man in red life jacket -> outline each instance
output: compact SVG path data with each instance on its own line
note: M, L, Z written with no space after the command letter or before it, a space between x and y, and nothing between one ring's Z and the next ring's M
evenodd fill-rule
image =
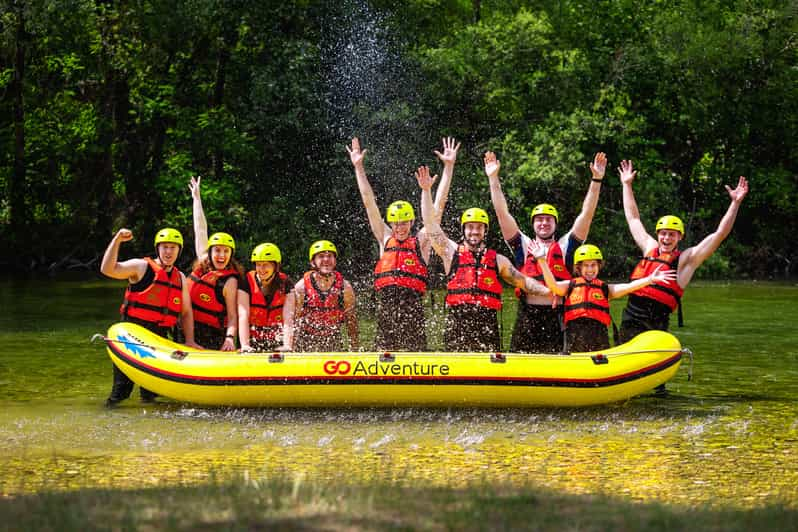
M497 312L502 308L502 286L499 278L526 292L541 294L548 293L548 288L519 272L506 257L487 247L484 241L489 223L488 214L478 207L466 210L461 217L462 241L458 244L446 236L433 214L431 187L437 176L430 177L428 168L423 166L415 172L421 191L422 216L434 250L442 258L445 272L448 277L446 302L447 312L445 321L444 342L446 351L501 351L501 342Z
M675 280L646 287L631 294L623 314L620 332L621 341L626 342L645 330L669 330L669 316L678 306L682 295L698 267L715 252L731 231L741 204L748 192L748 181L741 176L735 189L725 186L731 200L727 211L721 220L716 230L696 245L679 252L678 246L685 236L684 224L678 217L671 215L661 217L656 224L656 238L649 235L641 221L632 186L636 173L632 161L621 161L619 170L625 216L631 233L643 256L631 276L632 280L644 277L660 266L677 270L677 276Z
M375 349L382 351L404 350L409 351L427 351L424 312L422 299L427 290L428 280L427 264L431 253L431 246L426 232L423 228L414 235L412 230L415 219L413 208L407 201L396 201L388 207L386 216L387 224L383 221L364 168L365 149L361 151L358 138L353 138L351 147L347 147L354 168L358 186L372 232L379 245L380 258L375 268L375 288L377 299ZM437 190L435 204L435 215L439 223L446 201L459 146L452 137L443 139L443 153L434 151L444 166L440 185Z
M175 266L183 245L183 238L179 231L171 228L161 229L155 237L156 260L148 257L118 261L119 246L123 243L133 239L132 231L123 228L118 231L106 249L101 264L101 272L110 278L129 281L120 311L122 321L136 323L164 337L172 335L179 320L187 346L200 348L194 341L193 315L185 276ZM106 407L112 407L130 396L134 383L114 365L113 370L113 385L111 393L106 401ZM157 396L152 392L140 387L141 400L147 402L152 401Z
M332 242L325 240L313 242L309 250L309 259L311 268L294 287L296 305L294 317L285 316L283 348L301 352L338 352L343 351L342 326L346 325L349 342L349 350L356 351L359 347L359 340L355 293L350 283L336 270L338 250Z
M590 166L592 175L590 185L583 202L581 211L570 230L557 241L555 234L559 218L556 208L548 204L539 204L532 209L531 218L535 241L548 248L547 263L558 280L568 280L572 269L574 250L586 240L596 208L606 167L606 154L598 152ZM529 293L525 294L516 293L520 298L517 317L511 339L511 352L560 352L563 346L561 319L561 309L557 307L558 298L549 292L545 295ZM499 177L500 163L493 152L487 152L484 157L485 172L489 179L491 198L503 237L513 253L514 264L526 275L543 282L542 273L529 250L531 239L521 231L517 223L510 213L506 200L502 191Z
M283 346L283 326L286 315L293 316L295 301L293 284L287 275L281 271L281 252L274 243L261 243L252 250L251 259L256 269L248 272L239 286L237 299L238 303L239 335L242 352L253 351L260 352L278 350Z

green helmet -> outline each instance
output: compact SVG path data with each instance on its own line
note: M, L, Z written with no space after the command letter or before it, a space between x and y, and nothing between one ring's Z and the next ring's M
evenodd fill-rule
M596 245L586 244L576 248L574 255L574 265L578 264L581 262L589 260L594 260L603 261L603 257L601 251Z
M333 253L337 256L338 252L336 246L331 242L327 240L321 240L315 242L310 246L309 251L309 261L312 262L315 255L321 252L325 251L329 251Z
M413 207L408 201L396 201L389 205L387 211L386 218L389 223L398 222L406 222L415 220L415 215Z
M550 215L555 218L555 222L559 222L558 212L555 207L549 204L540 204L535 206L531 212L531 221L534 222L535 216L540 215Z
M251 262L257 262L270 261L278 263L281 263L281 253L279 249L275 244L269 243L261 243L253 249L251 256Z
M486 225L486 227L489 226L489 217L486 211L480 208L470 208L463 212L461 219L461 227L467 223L472 222L482 223Z
M182 235L178 230L171 228L163 228L157 232L155 236L154 244L157 249L159 243L173 243L177 244L182 248L184 245L184 241Z
M230 234L222 232L217 232L210 236L207 247L208 251L212 246L218 245L230 247L235 252L235 242L233 238Z
M684 225L681 219L675 216L671 215L667 215L662 217L657 221L656 226L656 232L662 229L674 230L679 232L683 237L685 233L684 229Z

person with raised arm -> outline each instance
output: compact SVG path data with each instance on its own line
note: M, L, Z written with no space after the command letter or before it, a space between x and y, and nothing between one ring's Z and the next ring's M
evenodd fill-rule
M514 262L524 274L542 282L543 276L536 260L528 250L533 240L549 247L546 262L557 280L569 280L574 250L586 240L598 202L602 181L605 174L607 159L602 151L596 154L590 168L592 176L588 190L583 201L582 208L571 229L557 240L555 234L560 217L555 206L545 203L537 204L530 213L534 239L523 233L509 211L499 178L500 162L493 152L488 151L484 157L485 172L488 176L492 203L497 216L503 238L512 251ZM519 299L518 313L511 339L511 352L559 352L562 348L562 338L561 311L558 307L558 298L549 292L545 295L515 292Z
M287 318L284 325L283 351L291 350L299 352L339 352L344 350L342 331L346 327L350 351L359 351L359 330L356 311L356 297L351 283L343 278L342 274L336 269L338 250L332 242L327 240L319 240L310 245L309 252L310 268L294 286L295 304L293 315Z
M284 324L286 317L293 315L295 302L294 284L281 269L282 257L280 249L274 243L262 243L254 248L250 258L256 269L247 272L244 280L240 283L237 296L238 310L240 348L242 352L254 351L261 352L280 350L284 344Z
M198 342L211 349L219 349L223 351L236 351L235 341L238 327L237 302L239 282L244 276L243 268L234 257L235 241L229 233L220 232L207 237L207 224L201 200L200 177L192 177L189 186L193 201L193 221L195 236L195 251L197 256L188 279L189 288L195 323L195 336Z
M446 237L434 213L431 192L431 188L437 176L430 177L428 167L422 166L416 172L416 178L422 191L421 196L422 217L433 248L442 259L448 281L447 286L444 342L446 351L501 351L501 341L498 318L498 312L502 307L502 286L500 279L526 292L541 295L550 293L546 287L518 271L508 258L486 247L485 238L489 224L489 217L482 208L469 208L461 216L462 241L458 243Z
M431 252L429 239L424 228L414 234L415 211L408 201L394 201L386 210L386 222L382 219L373 190L365 173L364 158L367 150L361 150L358 138L353 138L351 146L346 146L354 168L359 191L364 205L371 230L379 245L380 257L374 269L375 276L374 287L377 299L375 349L382 351L402 350L409 351L427 351L424 311L422 300L428 285L428 270L427 265ZM446 203L457 155L460 145L451 137L443 138L443 152L434 152L443 164L442 179L437 189L434 207L434 215L439 223Z
M129 281L120 311L122 321L136 323L163 337L174 337L176 325L180 322L186 346L201 348L194 340L194 321L186 279L184 275L175 265L183 246L183 235L174 228L163 228L157 232L154 240L156 257L135 258L119 262L118 257L120 244L133 239L133 232L124 228L118 231L109 244L102 259L101 272L109 278ZM112 391L104 404L111 407L130 396L134 383L114 365ZM140 388L141 401L152 402L157 395L144 388Z
M620 331L620 341L625 342L642 332L651 329L667 331L669 327L669 316L679 306L682 295L696 271L718 248L731 232L741 204L748 192L748 183L745 177L740 176L736 188L725 186L731 201L715 232L711 233L696 245L681 251L677 248L685 236L685 228L681 219L673 215L660 217L655 226L656 238L649 234L641 221L632 186L637 174L631 161L623 160L618 168L621 183L624 212L631 234L643 256L630 276L632 280L644 277L663 264L677 272L676 278L665 283L658 283L636 291L630 295L623 313Z
M566 339L566 352L586 352L606 349L610 347L608 327L612 322L609 303L611 299L620 298L642 287L675 279L676 272L672 270L662 270L660 266L646 276L627 283L609 284L597 278L603 261L601 250L595 245L585 244L576 249L574 255L574 279L557 281L547 263L548 247L533 240L530 244L530 251L537 261L543 273L546 285L555 295L563 297L564 316Z

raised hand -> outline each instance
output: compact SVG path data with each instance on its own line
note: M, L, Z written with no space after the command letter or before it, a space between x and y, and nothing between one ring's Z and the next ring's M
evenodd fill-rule
M419 186L422 190L431 190L432 185L438 177L437 175L431 177L428 166L421 166L415 171L415 176L418 182Z
M201 199L200 188L201 176L195 176L197 177L192 177L190 182L188 186L190 190L193 199Z
M662 266L660 266L649 276L649 280L653 283L660 282L675 281L677 277L677 272L671 269L667 270L661 270Z
M133 239L133 235L131 231L130 230L125 228L121 228L117 233L117 237L120 242L125 242L129 241Z
M351 147L349 146L346 147L353 165L356 166L363 164L363 160L367 150L361 150L359 140L357 137L353 137Z
M545 258L548 253L548 246L543 244L538 243L536 240L531 240L527 248L527 253L532 254L535 259Z
M620 179L623 184L631 184L635 178L637 173L633 168L632 160L623 160L620 164L619 171Z
M607 163L607 159L606 154L602 152L598 152L594 157L594 161L590 163L590 167L592 174L593 180L602 180L604 177Z
M497 177L500 169L500 162L495 156L494 152L489 151L485 153L484 158L485 174L490 178Z
M449 164L451 165L455 163L458 151L461 144L459 141L455 146L455 139L452 137L447 137L442 139L443 147L443 154L435 149L434 153L444 165Z
M737 187L735 189L731 189L728 185L724 185L732 201L738 203L742 201L747 194L749 189L747 180L744 176L740 176Z

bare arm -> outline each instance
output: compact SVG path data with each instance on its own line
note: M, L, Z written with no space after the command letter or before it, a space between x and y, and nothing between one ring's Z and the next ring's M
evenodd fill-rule
M443 260L445 272L448 274L457 245L446 236L436 219L431 194L431 188L437 176L433 177L429 176L429 169L425 166L421 166L415 173L416 178L421 189L421 206L424 229L429 239L434 250Z
M657 282L672 281L676 279L676 271L672 270L662 270L658 268L648 276L628 283L608 284L609 298L613 299L622 297L641 288Z
M207 251L208 237L207 224L202 204L200 187L201 177L192 177L189 186L192 197L193 222L195 237L195 253L198 258L204 255Z
M622 193L624 212L630 232L637 246L644 253L658 245L656 239L649 235L642 224L633 191L632 184L636 176L637 171L634 171L632 161L628 160L624 160L620 162L619 173L622 186Z
M283 325L282 330L283 346L278 350L285 351L289 351L293 348L294 330L294 319L296 308L296 302L297 298L293 290L286 295L286 299L283 306Z
M250 341L250 328L249 324L250 304L250 294L239 288L237 291L238 330L239 337L240 349L243 352L251 350Z
M359 348L359 331L356 310L356 299L354 291L350 283L346 280L344 287L344 311L346 322L347 332L351 351L357 351Z
M129 241L133 239L133 234L129 229L121 228L112 239L107 248L102 259L100 271L106 276L114 279L127 280L131 283L139 282L146 272L147 262L142 259L133 259L119 263L118 260L118 253L121 243Z
M436 150L434 153L443 164L443 169L440 182L436 190L434 205L434 211L435 219L440 225L447 200L450 187L453 175L454 166L456 161L457 154L461 144L458 142L455 146L455 139L451 137L447 137L442 140L444 152L442 153Z
M193 313L188 286L185 276L181 271L182 285L181 308L181 314L180 316L182 329L185 339L185 345L195 348L203 349L204 348L195 342L194 333L194 324Z
M520 231L517 223L510 213L506 200L501 187L499 175L500 163L493 152L487 151L484 157L485 172L488 177L489 182L491 199L499 224L504 240L507 241L516 236Z
M227 325L225 331L225 339L220 349L223 351L235 351L235 338L238 324L237 319L237 305L238 281L235 277L231 277L226 280L223 290L223 294L225 301L227 317Z
M590 185L587 193L583 201L581 212L577 217L572 228L572 233L574 237L583 242L586 240L595 212L600 194L601 186L605 173L607 161L606 154L599 152L594 157L594 161L590 163L590 167L592 176Z
M529 293L536 295L550 295L549 289L545 286L533 279L524 275L514 267L509 259L503 255L497 253L497 265L499 274L503 280L509 284Z
M729 194L731 201L727 211L719 223L716 231L707 236L697 245L687 249L680 258L678 270L678 282L680 286L686 287L696 269L708 258L713 254L730 233L734 224L741 204L748 192L748 183L746 177L740 176L736 189L731 189L727 184L726 189Z
M364 157L367 150L360 150L359 139L356 137L352 139L352 145L346 147L355 170L356 179L363 204L366 209L368 221L373 234L382 248L386 236L391 233L391 229L383 220L376 202L373 190L366 176L364 165Z
M570 283L570 280L558 281L556 280L546 260L549 248L545 245L540 244L535 240L531 240L529 244L529 251L535 259L543 275L546 286L550 292L558 296L565 296Z

